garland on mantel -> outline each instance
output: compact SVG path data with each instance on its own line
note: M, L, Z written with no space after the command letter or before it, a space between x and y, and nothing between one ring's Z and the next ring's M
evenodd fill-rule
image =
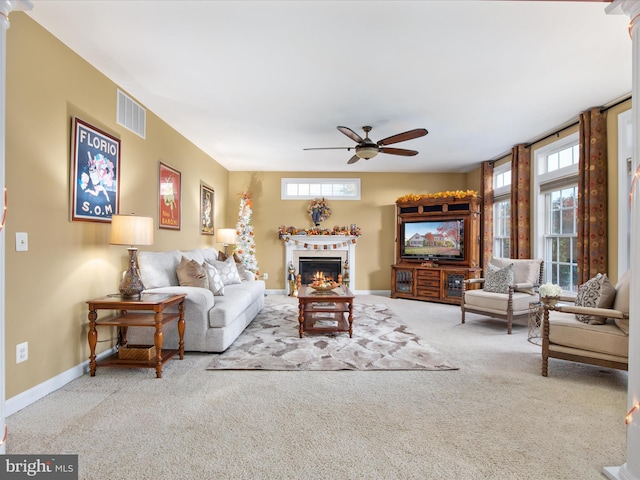
M279 237L286 242L292 242L297 246L307 249L322 250L331 250L345 247L350 244L355 244L358 238L361 234L360 228L354 224L349 227L334 226L333 229L323 229L318 227L310 229L298 229L294 227L287 227L283 225L279 227L278 233ZM336 236L353 237L345 240L332 243L328 243L325 241L314 241L314 237L320 237L322 236ZM310 238L302 240L290 238L293 236L305 236Z

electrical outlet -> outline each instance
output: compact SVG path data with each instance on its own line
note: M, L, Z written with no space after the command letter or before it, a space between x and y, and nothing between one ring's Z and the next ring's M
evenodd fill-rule
M28 360L28 342L25 342L20 344L16 345L16 363L20 363L25 361Z
M28 251L28 234L25 232L16 232L16 251L20 252L24 251Z
M268 280L268 273L264 273L263 276L263 280Z

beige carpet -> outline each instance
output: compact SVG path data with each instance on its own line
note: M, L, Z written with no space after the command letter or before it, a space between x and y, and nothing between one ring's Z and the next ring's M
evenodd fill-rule
M357 303L386 304L417 334L461 369L449 372L407 371L207 371L211 355L187 354L185 360L167 362L162 379L156 379L152 369L98 369L96 377L84 376L8 418L7 453L78 453L82 480L141 479L216 479L327 479L560 480L565 479L602 480L601 467L625 462L626 437L627 372L550 359L548 379L540 376L540 348L527 342L527 324L516 321L512 335L507 335L505 322L470 314L462 326L459 307L375 296L357 296ZM276 295L267 297L267 304L292 303L291 298Z
M452 370L456 368L445 360L444 356L432 348L400 321L398 317L383 304L355 304L353 308L353 333L351 338L346 332L326 333L306 333L300 339L299 332L298 307L294 304L267 304L260 313L233 344L224 353L213 355L212 361L207 368L213 370L227 369L272 370L422 370Z

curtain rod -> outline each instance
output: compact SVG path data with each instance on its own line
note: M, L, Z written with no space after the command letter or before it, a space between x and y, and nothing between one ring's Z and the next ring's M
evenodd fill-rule
M542 137L530 142L525 144L525 148L528 148L555 135L557 135L564 131L577 125L579 125L579 121L576 121ZM630 95L600 109L600 113L603 113L631 99L631 95ZM489 161L495 163L511 155L511 152L508 152L500 157Z

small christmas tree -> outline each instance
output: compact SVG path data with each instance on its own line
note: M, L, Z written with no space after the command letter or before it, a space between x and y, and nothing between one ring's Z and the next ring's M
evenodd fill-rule
M238 219L236 226L237 241L236 246L236 253L242 262L246 271L251 271L256 279L258 279L259 272L257 259L255 253L255 245L252 220L252 201L250 192L245 192L241 194Z

